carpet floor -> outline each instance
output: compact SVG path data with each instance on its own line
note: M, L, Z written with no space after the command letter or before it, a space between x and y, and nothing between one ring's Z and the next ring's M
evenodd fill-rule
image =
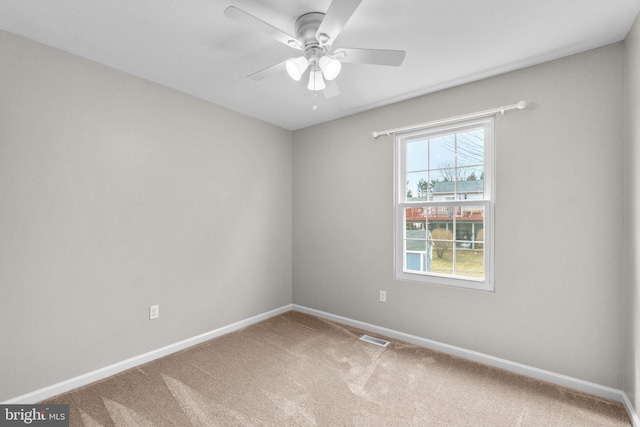
M363 331L323 319L292 311L47 400L44 404L70 404L70 426L431 426L508 426L581 427L631 426L630 421L622 404L395 340L385 348L359 340Z

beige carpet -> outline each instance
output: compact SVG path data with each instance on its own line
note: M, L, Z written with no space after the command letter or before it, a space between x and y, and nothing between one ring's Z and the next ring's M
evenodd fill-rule
M620 403L581 393L394 340L385 348L360 341L360 330L296 312L289 312L234 333L210 341L59 396L43 403L70 403L71 426L427 426L581 426L631 426L628 416Z

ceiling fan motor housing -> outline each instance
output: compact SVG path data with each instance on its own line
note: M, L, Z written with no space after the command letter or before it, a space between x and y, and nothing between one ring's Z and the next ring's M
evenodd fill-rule
M314 45L319 46L320 44L316 37L319 28L326 14L319 12L312 12L303 15L298 18L295 24L295 35L303 44L306 49L307 46Z

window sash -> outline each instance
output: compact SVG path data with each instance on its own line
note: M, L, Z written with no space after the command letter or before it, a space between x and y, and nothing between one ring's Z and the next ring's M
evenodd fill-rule
M479 200L471 201L419 203L411 203L399 204L396 213L398 228L396 236L396 274L398 278L409 280L417 280L440 284L486 290L491 290L492 264L492 243L490 238L492 222L491 201ZM452 240L445 240L452 245L449 249L453 258L451 262L453 274L445 274L434 271L418 271L407 267L407 253L425 254L428 258L429 247L427 234L418 236L410 236L406 227L408 220L406 216L406 208L422 208L427 209L436 207L451 208L455 211L448 220L446 216L440 216L438 220L430 219L427 213L425 217L425 225L437 223L451 225L446 228L452 232ZM481 244L484 257L483 270L483 278L473 277L473 272L460 272L456 257L473 250L462 246L466 244L473 245ZM481 226L484 231L484 240L480 242L475 240L477 232L472 232L468 239L461 239L458 234L468 227L464 212L478 210L474 208L483 208L483 221L475 223ZM433 247L433 260L436 260L435 250ZM421 261L420 266L424 266L427 261ZM432 238L432 244L440 240ZM420 250L414 249L420 245ZM425 242L424 246L420 242ZM463 223L465 227L461 227Z

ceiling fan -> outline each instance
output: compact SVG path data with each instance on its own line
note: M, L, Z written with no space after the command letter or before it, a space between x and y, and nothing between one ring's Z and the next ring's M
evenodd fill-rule
M301 15L295 22L295 37L242 10L232 6L228 7L224 13L229 18L249 26L292 48L303 52L302 56L291 58L249 75L249 79L260 80L286 70L290 77L296 81L300 81L308 70L309 78L307 88L312 91L323 91L326 98L336 97L340 93L334 80L340 72L342 63L357 63L392 66L402 65L406 51L398 50L365 49L359 48L340 48L333 50L332 43L338 36L347 22L363 0L333 0L326 13L312 12Z

